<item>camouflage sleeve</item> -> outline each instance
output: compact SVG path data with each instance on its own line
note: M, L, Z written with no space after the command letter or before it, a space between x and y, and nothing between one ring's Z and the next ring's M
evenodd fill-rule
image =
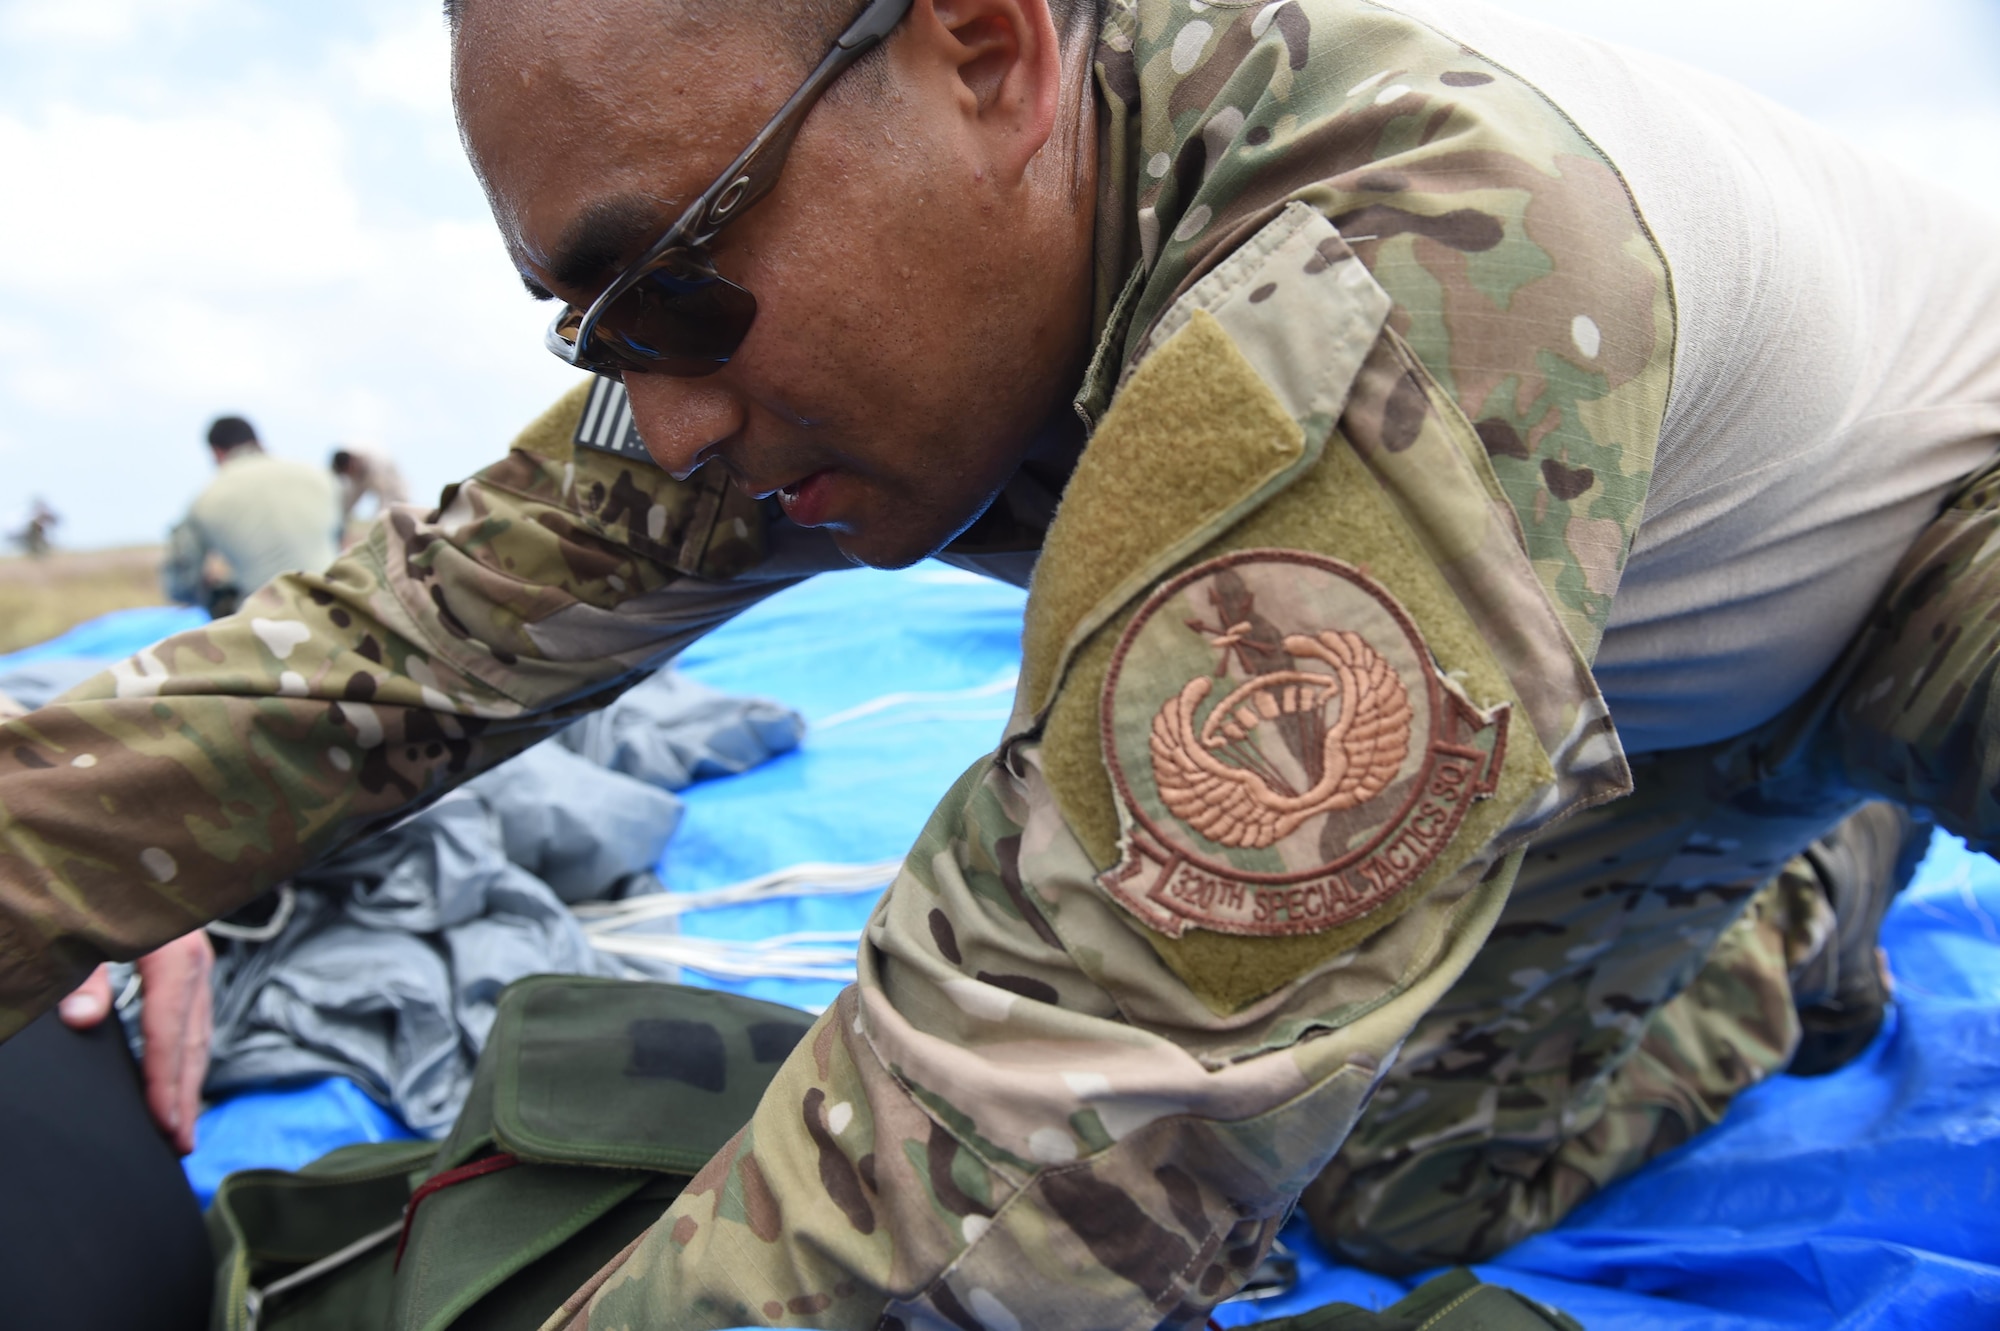
M0 726L0 1038L15 1032L101 960L133 957L229 911L314 859L401 816L599 705L707 629L787 583L769 572L762 511L715 475L680 484L644 458L575 445L588 391L580 386L529 428L503 461L447 492L437 513L395 508L324 574L282 576L255 594L238 614L150 647L39 711Z
M798 1326L984 1329L1194 1326L1254 1268L1298 1193L1339 1147L1409 1030L1472 960L1506 899L1529 825L1622 780L1571 752L1557 781L1530 714L1578 715L1589 681L1575 656L1527 700L1474 628L1535 587L1519 547L1493 586L1460 594L1390 512L1356 442L1320 427L1316 459L1221 321L1199 312L1133 377L1071 482L1030 595L1022 689L1008 743L948 793L869 924L854 985L781 1069L748 1127L707 1166L656 1225L548 1324L550 1328ZM1409 442L1411 475L1447 476L1470 547L1498 513L1442 427ZM1228 275L1244 299L1272 272L1316 252L1325 222L1298 218L1266 266ZM1105 530L1135 501L1155 519L1125 542ZM1379 438L1379 411L1363 403L1345 417L1356 441ZM1171 547L1188 528L1211 535L1182 556ZM1550 610L1522 634L1562 631ZM1290 484L1260 504L1261 478Z
M2000 464L1992 464L1967 481L1905 556L1876 613L1857 641L1830 725L1847 779L1868 793L1931 810L1943 826L1988 853L2000 853L2000 615Z
M655 1226L548 1322L548 1328L795 1326L985 1330L1196 1327L1259 1263L1294 1200L1348 1133L1415 1016L1443 993L1491 927L1519 859L1460 878L1344 964L1276 1000L1218 1019L1096 887L1096 871L1062 821L1031 757L1022 780L990 762L968 774L941 807L868 930L860 983L844 992L781 1071L750 1125L710 1163Z

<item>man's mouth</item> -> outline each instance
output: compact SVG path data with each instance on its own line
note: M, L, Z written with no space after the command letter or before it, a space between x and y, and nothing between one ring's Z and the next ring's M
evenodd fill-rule
M810 527L822 525L828 520L834 474L831 470L822 470L778 488L774 493L788 519L800 526Z

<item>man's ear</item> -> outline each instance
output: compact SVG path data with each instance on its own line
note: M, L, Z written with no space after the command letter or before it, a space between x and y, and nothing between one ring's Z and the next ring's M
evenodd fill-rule
M917 0L904 24L914 38L908 56L942 63L951 82L951 93L970 126L995 143L996 166L1017 175L1050 138L1057 122L1062 95L1061 48L1055 21L1045 0Z

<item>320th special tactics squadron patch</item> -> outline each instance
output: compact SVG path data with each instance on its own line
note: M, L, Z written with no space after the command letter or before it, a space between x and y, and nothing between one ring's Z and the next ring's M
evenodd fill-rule
M1504 755L1508 708L1482 713L1439 671L1419 631L1389 592L1353 566L1302 551L1250 550L1203 563L1159 589L1135 616L1118 647L1104 688L1104 749L1126 829L1123 858L1100 882L1148 927L1175 938L1193 927L1232 935L1316 934L1356 920L1408 888L1445 852L1471 803L1492 794Z

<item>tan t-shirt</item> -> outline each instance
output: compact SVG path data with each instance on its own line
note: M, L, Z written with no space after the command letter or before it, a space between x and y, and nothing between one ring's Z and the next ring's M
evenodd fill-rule
M189 519L208 548L220 553L233 568L238 588L247 594L284 571L320 571L336 557L341 510L337 484L330 472L301 462L275 457L257 449L242 448L224 459L211 483L190 509Z
M1627 750L1636 752L1698 744L1738 734L1782 711L1832 665L1886 586L1896 564L1957 482L2000 452L2000 222L1947 190L1915 178L1737 85L1674 63L1533 23L1472 0L1386 0L1535 84L1602 148L1626 179L1669 264L1678 320L1675 378L1645 513L1594 668Z

